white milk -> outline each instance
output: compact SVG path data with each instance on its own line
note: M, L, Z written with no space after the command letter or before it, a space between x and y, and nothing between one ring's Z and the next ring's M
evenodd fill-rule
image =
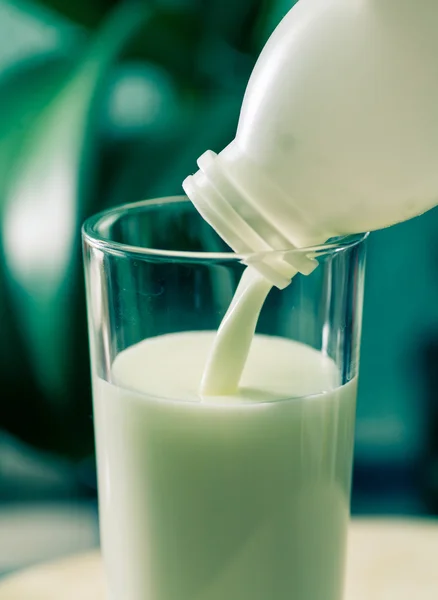
M208 352L214 342L215 332L173 334L149 339L122 352L113 363L111 384L94 376L95 421L99 469L100 513L103 547L111 600L337 600L341 598L349 498L355 410L356 380L338 388L339 374L333 362L311 348L286 339L255 335L237 395L230 397L199 397L198 390Z

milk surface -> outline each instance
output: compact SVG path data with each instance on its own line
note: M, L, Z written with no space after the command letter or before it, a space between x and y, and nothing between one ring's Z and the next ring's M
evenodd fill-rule
M255 335L237 394L230 396L199 396L199 388L207 357L215 338L216 332L187 332L151 338L120 353L112 366L111 383L93 376L99 479L101 532L111 600L341 600L349 498L355 410L356 380L339 387L339 373L333 362L314 349L285 339Z

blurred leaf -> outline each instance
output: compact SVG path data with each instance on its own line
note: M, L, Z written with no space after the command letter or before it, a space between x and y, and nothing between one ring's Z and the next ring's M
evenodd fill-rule
M6 202L6 185L22 148L29 129L33 127L36 119L50 102L71 73L74 64L72 58L44 55L26 61L23 65L15 65L11 68L3 72L0 78L0 95L2 99L2 109L0 113L0 205Z
M174 3L163 0L138 0L138 11L150 10L150 17L147 22L143 22L143 28L139 30L140 35L134 36L129 49L129 56L138 59L154 62L167 69L178 78L181 84L186 84L196 76L196 66L197 58L201 50L200 43L205 32L203 20L203 13L200 7L200 0L188 0L184 2L179 1ZM96 28L115 5L123 6L124 0L39 0L39 4L57 12L78 24L90 29Z
M3 109L0 114L0 213L6 201L6 183L13 169L23 145L23 139L38 115L48 103L59 86L73 66L73 59L43 55L27 61L18 68L16 64L8 70L3 72L0 81L0 95ZM8 279L4 266L3 251L0 256L0 321L2 325L2 333L0 345L0 370L1 384L5 397L20 398L20 402L2 404L1 419L2 426L18 433L26 440L33 442L38 435L48 440L50 435L45 426L44 420L39 419L43 397L41 390L36 387L32 374L32 367L25 343L25 334L11 296L8 292ZM41 424L37 431L34 424L36 419L40 420ZM23 412L27 418L23 420Z
M48 75L46 90L41 97L43 107L34 118L29 114L4 141L0 149L0 189L5 191L5 203L2 224L8 282L20 317L20 321L37 379L49 398L55 399L59 408L65 392L66 375L71 359L71 328L75 316L70 314L75 290L78 263L79 225L90 209L92 182L92 166L98 121L99 92L110 65L147 17L147 13L139 3L124 3L112 14L93 40L84 57L68 76L55 83L56 75L50 84ZM53 94L48 98L51 84Z
M37 3L46 7L59 13L68 19L86 27L91 28L97 27L108 13L119 3L118 0L41 0ZM18 0L22 6L31 6L31 3L24 0Z

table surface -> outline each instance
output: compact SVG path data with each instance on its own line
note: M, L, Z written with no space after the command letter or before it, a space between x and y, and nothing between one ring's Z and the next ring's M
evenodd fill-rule
M353 520L350 529L346 592L344 600L436 600L438 596L438 521L424 520L364 520ZM87 600L105 600L102 566L99 553L79 556L48 565L44 565L6 579L0 585L0 600Z

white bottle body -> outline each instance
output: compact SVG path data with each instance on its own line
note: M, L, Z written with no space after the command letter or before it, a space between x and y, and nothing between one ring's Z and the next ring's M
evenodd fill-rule
M278 26L262 52L250 79L243 104L236 139L217 157L211 153L199 163L203 171L183 183L186 192L217 231L238 252L250 252L284 248L284 236L292 246L301 247L323 242L334 236L382 228L421 214L436 205L438 197L438 71L436 67L438 52L438 2L430 0L301 0ZM227 220L215 194L219 195L263 240L259 245L236 224L231 236L222 230L221 219ZM212 209L207 216L203 210L207 204Z

